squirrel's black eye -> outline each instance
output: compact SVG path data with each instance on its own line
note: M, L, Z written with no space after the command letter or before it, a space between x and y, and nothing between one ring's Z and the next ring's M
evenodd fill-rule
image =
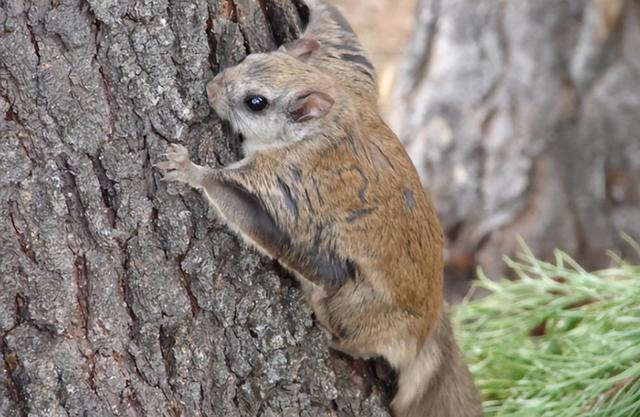
M259 112L265 109L269 105L268 101L265 97L258 95L250 95L245 99L245 103L250 110L254 112Z

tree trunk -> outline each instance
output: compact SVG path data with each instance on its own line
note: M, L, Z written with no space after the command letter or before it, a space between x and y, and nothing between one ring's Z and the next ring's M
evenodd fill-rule
M639 0L517 0L487 0L475 2L456 0L421 0L418 9L418 23L398 79L393 123L407 147L436 203L449 240L447 259L449 277L470 277L479 263L494 277L504 273L503 255L518 251L517 235L522 236L534 253L549 258L558 247L579 258L588 267L606 266L606 249L631 250L620 238L620 231L640 239L640 11Z
M201 164L226 164L238 158L238 138L231 136L206 105L205 84L218 70L242 60L246 53L269 50L297 35L301 24L297 7L289 0L41 0L6 0L0 2L0 150L0 328L2 359L0 375L0 416L386 416L386 398L374 384L367 364L353 362L330 352L292 280L278 277L274 264L245 247L218 222L202 196L186 188L164 184L154 167L169 142L183 142Z

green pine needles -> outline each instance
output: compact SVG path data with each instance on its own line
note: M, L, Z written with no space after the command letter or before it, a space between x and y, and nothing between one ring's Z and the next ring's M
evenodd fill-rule
M457 307L454 311L454 321L458 330L457 334L478 387L483 395L486 417L640 417L640 266L628 264L614 257L616 266L599 272L587 272L567 255L557 250L555 264L539 261L526 248L518 261L506 261L521 280L494 282L480 273L479 287L491 292L487 297Z

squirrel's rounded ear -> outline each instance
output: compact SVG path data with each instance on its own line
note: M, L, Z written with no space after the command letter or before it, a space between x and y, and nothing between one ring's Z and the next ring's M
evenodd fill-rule
M321 46L317 40L308 38L300 38L282 45L279 50L284 52L294 57L299 58L303 58L310 54Z
M292 119L296 122L302 122L316 118L322 118L329 112L335 101L331 96L323 92L315 91L311 91L303 94L297 97L288 107L288 111Z

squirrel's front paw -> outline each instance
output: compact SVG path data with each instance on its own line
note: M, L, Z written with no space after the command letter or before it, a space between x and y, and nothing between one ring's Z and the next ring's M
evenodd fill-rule
M160 169L166 171L163 177L163 181L175 181L187 183L193 186L197 186L199 184L193 184L194 180L193 176L196 167L190 160L187 148L178 144L173 144L168 147L167 151L164 155L167 159L164 161L157 163L155 166Z

